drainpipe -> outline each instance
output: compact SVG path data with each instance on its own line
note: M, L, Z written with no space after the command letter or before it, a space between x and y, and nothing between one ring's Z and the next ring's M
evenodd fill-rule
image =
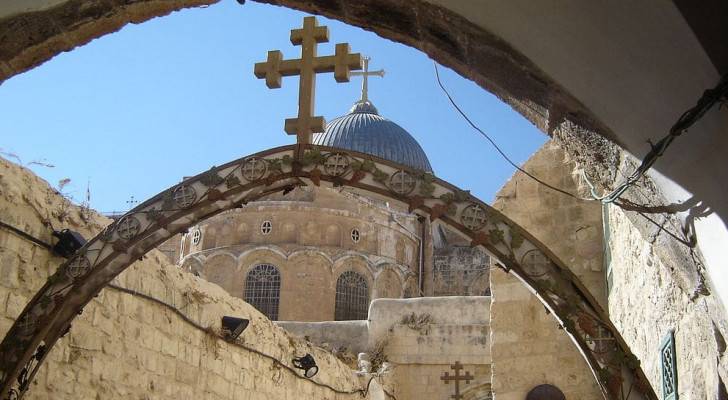
M420 297L424 297L424 240L426 233L426 229L425 218L422 216L418 216L418 221L421 226L421 234L419 240L419 285Z

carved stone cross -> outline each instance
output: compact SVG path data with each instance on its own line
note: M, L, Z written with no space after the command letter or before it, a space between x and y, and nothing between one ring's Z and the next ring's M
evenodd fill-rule
M465 375L460 375L460 371L464 368L457 360L450 368L455 371L454 376L450 376L448 372L443 373L441 377L445 384L449 384L450 381L454 381L455 387L455 393L449 397L454 400L460 400L464 398L460 393L460 387L459 383L464 380L467 385L475 378L466 370Z
M336 45L334 56L317 56L317 44L329 41L329 32L327 27L319 26L315 17L305 17L302 29L292 29L290 39L292 44L302 46L300 59L283 60L281 52L277 50L269 51L266 62L256 63L254 69L255 76L260 79L265 78L267 86L272 89L280 88L282 77L300 75L298 117L285 120L284 130L291 135L297 135L297 144L310 144L313 133L323 132L325 125L325 119L320 116L314 116L315 78L317 73L334 72L334 76L337 82L349 82L350 70L359 70L363 67L360 53L351 54L348 43L340 43Z

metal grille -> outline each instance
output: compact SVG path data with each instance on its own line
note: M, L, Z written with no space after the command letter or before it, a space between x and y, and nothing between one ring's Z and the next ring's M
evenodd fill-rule
M278 315L280 288L280 275L279 271L275 266L268 264L261 264L256 266L248 272L246 279L244 293L244 299L271 320L278 320Z
M367 283L363 276L353 271L346 271L338 277L336 288L335 313L335 320L339 321L346 320L366 320L368 316L369 297Z
M678 383L675 351L674 332L670 331L663 341L660 351L662 375L663 400L678 400L678 394L677 389Z

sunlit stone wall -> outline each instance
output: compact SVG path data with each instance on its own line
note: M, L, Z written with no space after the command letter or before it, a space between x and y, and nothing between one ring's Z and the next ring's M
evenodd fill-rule
M291 365L291 358L312 353L321 369L315 380L345 392L362 388L363 384L346 365L329 353L288 335L243 301L227 294L223 289L168 264L160 252L152 251L116 279L114 284L148 295L174 306L210 332L200 330L187 323L169 308L146 299L109 288L103 290L74 322L70 331L52 350L46 362L30 386L26 399L220 399L360 399L360 394L338 394L329 389L297 377L290 371L275 364L269 359L223 341L217 337L222 315L241 316L252 320L241 337L245 345ZM0 216L3 221L50 242L50 231L40 220L48 215L55 228L68 227L89 238L109 221L95 214L87 213L68 203L43 181L25 169L0 159ZM4 335L27 302L64 259L52 256L47 250L0 228L0 335Z
M558 326L557 322L534 295L526 289L522 283L498 268L491 272L491 351L493 362L493 389L497 400L523 400L532 388L541 384L550 384L559 388L569 399L594 400L603 398L596 381L587 364L570 339ZM597 202L585 202L570 198L542 186L518 171L496 196L495 207L535 236L569 266L601 304L605 305L604 278L602 255L602 231L600 207ZM573 174L575 166L554 143L548 142L523 165L527 171L555 186L576 192L578 182Z

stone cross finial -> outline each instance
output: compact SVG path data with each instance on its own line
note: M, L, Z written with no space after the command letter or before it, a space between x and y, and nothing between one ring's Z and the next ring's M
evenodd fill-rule
M449 397L454 400L459 400L464 399L460 392L460 381L465 381L466 384L470 384L468 383L475 378L466 370L465 375L460 375L460 372L463 368L462 364L457 360L450 368L455 371L454 376L450 376L448 372L443 373L441 379L445 384L449 384L450 381L453 381L455 385L455 393Z
M361 95L361 102L365 102L368 101L368 76L375 76L384 77L385 71L382 69L374 71L368 71L368 65L371 58L369 57L363 57L363 71L359 72L352 72L351 75L354 76L363 76Z
M325 125L324 117L314 115L315 79L317 73L333 72L337 82L349 82L350 70L359 70L363 67L360 53L351 54L348 43L340 43L336 45L334 56L317 56L317 44L329 41L329 32L327 27L319 26L315 17L311 16L304 18L303 28L291 30L290 40L293 45L301 45L301 59L284 60L279 50L268 51L267 61L255 64L254 71L255 76L260 79L265 78L267 86L272 89L281 87L282 77L300 75L298 117L285 120L284 130L291 135L297 135L297 144L310 144L313 133L323 132Z

